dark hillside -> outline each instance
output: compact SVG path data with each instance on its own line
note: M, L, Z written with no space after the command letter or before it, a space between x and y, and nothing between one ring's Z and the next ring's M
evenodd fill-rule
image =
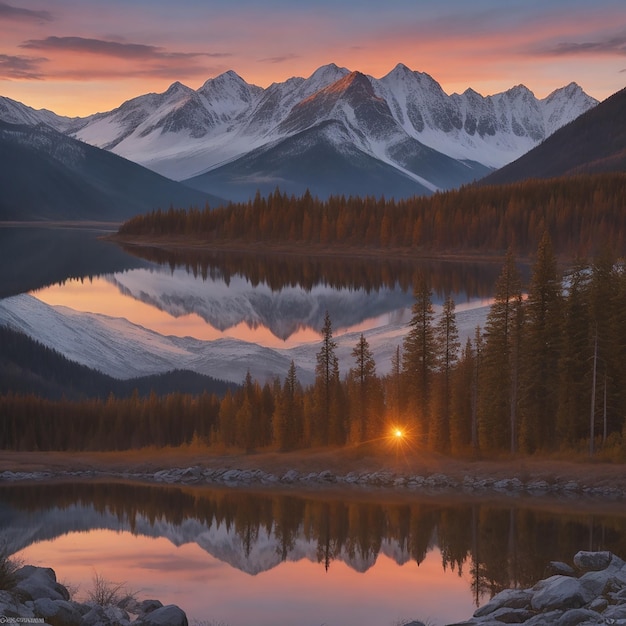
M34 127L0 122L0 220L79 220L118 221L155 208L203 206L208 203L212 207L223 203L220 199L168 179L114 154L70 138L43 124Z
M623 89L557 131L538 146L510 164L482 179L479 184L505 184L533 178L549 178L584 174L618 172L626 172L626 89Z

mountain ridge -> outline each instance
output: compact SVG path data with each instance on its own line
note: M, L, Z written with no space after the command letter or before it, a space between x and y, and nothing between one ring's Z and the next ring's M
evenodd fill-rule
M251 85L232 70L209 79L196 91L176 81L165 92L140 95L107 112L81 118L63 118L48 112L42 113L45 122L82 141L112 151L172 179L237 200L247 199L257 190L268 193L278 185L298 194L309 188L313 194L346 193L321 172L305 182L288 174L290 169L303 170L298 164L310 161L329 135L313 131L330 122L337 125L339 136L327 158L334 162L335 178L366 181L371 175L371 160L377 161L385 171L379 185L371 185L374 195L421 195L470 183L527 152L559 128L598 103L573 82L541 99L521 84L499 94L483 96L469 87L463 94L447 95L437 81L426 73L416 72L401 63L380 79L331 64L321 66L307 78L295 77L263 88ZM21 117L22 121L33 120L35 111L7 105L0 97L0 119ZM220 187L214 191L209 186L218 179ZM268 154L275 160L269 169L267 163ZM282 144L280 155L274 149ZM436 175L430 162L434 158ZM337 160L337 152L346 158Z

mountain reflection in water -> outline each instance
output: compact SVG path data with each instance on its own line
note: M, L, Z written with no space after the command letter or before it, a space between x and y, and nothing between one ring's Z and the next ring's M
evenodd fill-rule
M626 512L572 506L572 502L536 504L520 498L501 501L451 500L412 494L334 493L264 493L200 487L162 487L121 483L37 484L0 487L0 534L12 553L37 554L44 542L61 542L68 533L80 532L83 544L104 531L114 531L122 544L127 534L140 538L164 539L181 548L197 547L207 563L219 564L229 576L245 576L239 581L258 576L280 577L296 564L312 564L307 574L313 589L324 576L350 577L350 585L362 585L368 596L379 592L367 586L380 570L399 585L427 570L430 578L448 587L451 605L471 613L471 606L484 601L499 590L513 586L528 587L544 576L548 562L554 560L568 561L580 549L605 549L626 555ZM167 570L185 566L174 564L171 555L160 564L157 558L151 568ZM93 569L109 558L110 547L104 544L97 553L98 562L88 564ZM428 604L415 589L413 618L420 617L419 608ZM63 571L64 563L42 563ZM455 579L462 584L452 592L449 588ZM396 615L389 606L389 624ZM451 614L449 619L460 619L464 615ZM280 588L275 599L280 604Z

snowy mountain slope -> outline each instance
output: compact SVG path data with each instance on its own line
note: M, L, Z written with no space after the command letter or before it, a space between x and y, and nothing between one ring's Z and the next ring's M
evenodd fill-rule
M587 96L579 86L574 83L553 92L543 100L536 99L532 92L522 85L496 95L484 97L470 88L462 94L446 95L438 83L427 74L412 71L400 63L389 74L378 80L370 78L375 92L389 103L390 111L407 133L426 145L454 158L474 160L489 167L498 168L518 157L542 141L560 127L566 124L597 104L596 100Z
M386 165L387 187L398 188L396 196L458 186L516 159L564 125L598 103L573 83L540 100L521 84L503 93L485 97L470 89L462 94L447 95L433 78L399 64L387 76L377 79L332 64L320 67L308 78L292 78L264 89L249 84L232 71L211 79L196 91L176 82L162 94L149 94L129 100L115 110L74 121L46 112L2 110L0 102L0 115L39 119L84 141L110 150L174 179L185 180L218 169L214 182L234 191L241 176L293 180L285 171L291 167L305 172L307 163L334 157L316 153L318 142L328 141L328 134L311 132L329 122L341 129L334 146L343 145L347 172L359 173L360 181L368 181L372 169L362 155ZM309 187L332 188L326 171L308 178ZM415 180L421 187L401 185L399 176ZM275 150L285 141L290 149ZM271 168L264 161L274 159Z
M0 120L9 124L26 125L31 125L46 124L60 131L68 130L72 124L78 122L80 118L70 118L57 115L51 111L45 109L37 110L7 97L0 96Z
M322 198L332 194L337 195L402 197L429 194L438 187L431 182L380 159L354 145L349 130L339 122L327 121L289 137L261 146L232 162L184 181L189 187L227 197L237 201L245 201L259 190L263 195L272 192L278 187L287 194L301 195L308 189L312 194Z

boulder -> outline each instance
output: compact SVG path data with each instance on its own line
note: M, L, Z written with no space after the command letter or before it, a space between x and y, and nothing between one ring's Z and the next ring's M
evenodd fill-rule
M567 610L565 609L579 608L583 606L593 599L593 594L584 588L578 579L567 576L555 575L539 582L533 588L533 596L531 601L531 605L534 610L541 611L548 611L554 609Z
M155 610L163 607L163 604L159 600L153 599L147 599L142 601L138 605L138 609L136 612L142 615L147 614Z
M577 609L572 609L564 612L560 617L556 623L557 626L577 626L582 623L589 624L599 624L605 622L599 614L591 610L582 608Z
M188 621L185 613L177 605L167 605L156 609L138 619L133 623L137 626L188 626Z
M584 572L591 571L599 571L607 568L611 562L612 558L612 553L608 551L595 552L583 551L579 551L574 557L574 564L579 570Z
M529 607L532 595L530 591L518 589L506 589L496 595L487 603L475 611L474 617L482 617L491 613L502 607L518 609L524 609Z
M572 577L576 575L575 570L571 566L566 563L558 561L551 561L547 567L547 571L548 571L550 575L557 575L572 576Z
M53 600L49 598L37 598L34 602L34 612L37 617L44 618L47 624L51 626L81 626L82 622L82 616L73 603L66 600Z
M34 618L35 615L32 609L20 603L16 595L6 591L0 591L0 618Z
M69 600L69 592L65 587L57 582L56 575L53 569L27 565L16 571L15 575L18 582L13 591L25 600L35 600L41 598L48 598L52 600Z
M505 606L496 610L490 615L490 619L498 623L509 624L519 624L526 621L533 616L533 613L527 609L521 608L512 608Z

